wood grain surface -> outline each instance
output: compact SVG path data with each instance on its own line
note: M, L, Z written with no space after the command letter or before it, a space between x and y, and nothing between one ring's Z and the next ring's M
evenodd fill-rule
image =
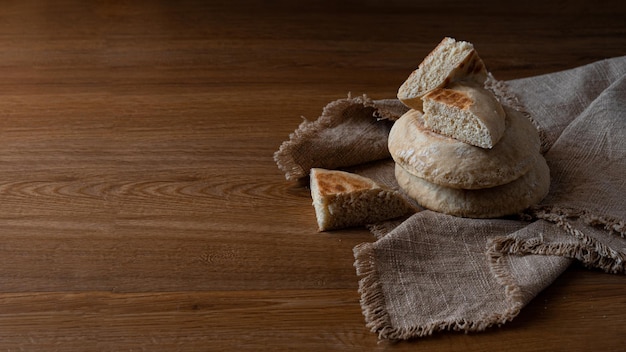
M132 1L6 1L0 7L0 351L253 351L268 350L335 351L619 351L625 348L626 305L625 278L574 266L535 299L509 324L476 334L447 333L397 344L381 342L366 327L360 310L352 247L374 239L364 228L318 233L308 190L296 182L287 182L272 160L272 154L305 117L315 119L327 102L353 94L366 94L373 98L393 98L401 81L445 35L473 42L490 70L498 79L514 79L566 69L626 53L626 10L621 1L498 2L438 1Z

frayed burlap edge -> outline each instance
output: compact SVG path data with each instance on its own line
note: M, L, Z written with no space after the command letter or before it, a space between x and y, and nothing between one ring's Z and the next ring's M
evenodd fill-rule
M393 219L391 220L366 225L366 227L369 231L376 239L376 240L380 239L385 236L407 219Z
M362 243L353 248L355 260L354 264L359 282L360 304L367 328L378 335L378 338L393 341L406 340L419 337L429 336L438 331L480 332L494 326L500 326L514 319L519 313L523 306L520 289L512 279L505 286L508 307L504 312L482 316L475 320L462 319L448 321L444 320L434 321L427 324L415 326L408 329L394 327L386 307L386 299L376 267L375 250L374 243ZM505 269L495 268L496 272L501 269L504 273Z
M369 99L364 101L364 106L375 108L374 115L378 120L388 120L393 121L397 120L405 113L410 109L403 104L397 99L389 99L369 100Z
M626 238L626 224L624 220L596 214L585 210L579 210L561 207L538 205L530 209L525 213L533 218L546 220L558 226L580 241L576 244L565 244L561 243L547 244L537 238L527 241L510 238L498 238L493 240L488 250L488 254L494 264L501 255L496 252L504 251L510 254L530 254L553 255L561 256L581 261L586 266L595 267L610 273L626 273L626 254L618 252L598 242L572 226L571 220L579 219L588 225L602 228L613 234ZM549 147L545 132L539 126L515 94L510 91L506 82L497 80L490 74L484 86L495 94L502 104L506 104L525 115L536 127L540 136L542 154L548 151ZM504 282L508 280L501 277Z
M354 104L366 106L370 104L370 99L365 96L353 98L349 93L347 98L335 100L330 102L323 108L321 116L314 121L311 121L302 116L303 120L295 131L290 134L288 140L283 142L273 156L274 160L281 171L283 171L287 180L296 180L308 175L309 171L304 169L293 157L294 152L300 141L313 137L322 130L334 125L337 121L337 117L341 116L340 112L349 106Z
M560 242L546 243L542 235L529 239L522 239L510 237L499 237L488 240L487 254L494 270L494 274L503 285L509 285L513 279L504 268L503 259L506 255L552 255L577 260L587 267L594 268L613 274L626 274L626 253L615 250L587 235L572 225L572 221L580 219L584 224L608 230L610 234L626 238L626 227L624 221L579 210L543 206L529 210L536 219L542 219L554 224L576 239L576 243L564 243Z
M355 259L354 266L356 269L356 275L360 278L358 291L360 295L360 304L366 323L366 327L378 334L379 338L390 338L395 334L395 330L391 325L390 317L386 308L386 300L382 288L379 275L376 269L373 243L363 243L354 247L353 251Z
M290 134L288 140L283 142L273 156L274 160L281 171L283 171L287 180L296 180L308 176L309 170L305 170L301 164L293 158L295 150L301 141L312 138L323 130L334 126L341 123L341 112L354 105L360 106L373 109L373 114L372 118L378 121L383 120L388 120L393 121L399 118L399 115L409 109L404 107L397 100L391 99L372 100L366 95L353 97L349 93L347 98L340 99L330 102L323 108L321 116L314 121L310 121L303 117L303 120L295 131Z
M557 223L561 223L563 219L581 219L585 224L596 227L600 227L609 231L609 233L621 236L622 238L626 238L626 221L616 218L604 215L600 215L584 210L554 206L539 205L534 207L533 207L528 211L533 217L540 218Z
M491 273L499 284L504 288L507 302L510 307L510 312L509 321L514 319L525 305L521 289L508 267L507 262L507 258L512 254L522 254L520 248L527 249L531 248L536 249L541 245L537 239L532 239L524 242L515 238L507 237L497 237L488 240L486 254Z
M601 216L587 211L557 207L549 207L539 207L533 210L536 217L553 223L570 235L574 236L578 241L576 244L548 246L544 249L539 246L538 250L544 251L549 255L559 255L578 260L584 265L591 268L597 268L608 273L617 274L626 274L626 253L613 249L589 236L579 229L572 225L573 221L580 219L584 224L606 230L612 235L626 238L626 223L622 220L606 216Z

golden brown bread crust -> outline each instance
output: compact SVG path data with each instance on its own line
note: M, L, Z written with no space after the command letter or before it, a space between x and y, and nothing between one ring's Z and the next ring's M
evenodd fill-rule
M371 180L366 179L354 174L350 174L338 172L326 171L320 171L319 168L315 175L319 191L321 195L325 195L350 192L367 189L378 188L378 186Z
M366 177L342 171L312 168L310 182L311 194L318 224L319 231L323 231L354 226L361 226L395 218L418 211L413 204L398 191L379 186L375 181Z
M506 114L502 106L493 93L487 90L481 85L472 82L464 81L453 83L444 88L438 88L423 97L424 123L426 127L435 132L464 142L478 147L492 149L504 135L506 124Z
M455 107L461 109L467 109L473 104L473 100L466 93L460 92L454 90L443 88L436 88L425 96L425 98L435 100L447 105Z

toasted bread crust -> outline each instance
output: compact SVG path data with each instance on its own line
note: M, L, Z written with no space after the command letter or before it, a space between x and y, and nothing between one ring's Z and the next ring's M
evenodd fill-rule
M423 97L424 124L428 128L437 133L460 140L466 143L483 148L492 149L504 135L506 113L494 95L477 83L464 81L454 83L445 88L439 88L432 91Z
M318 188L321 195L336 194L368 189L379 188L374 182L355 174L350 174L339 172L325 171L321 171L318 169L314 176L317 178Z
M337 170L330 170L318 168L312 168L310 182L311 194L318 224L319 231L323 231L347 227L364 225L398 217L418 211L399 191L381 187L374 180L355 174Z
M454 90L443 88L436 88L436 89L427 94L424 98L434 100L450 106L453 106L459 109L467 109L473 104L473 100L466 93L460 92Z

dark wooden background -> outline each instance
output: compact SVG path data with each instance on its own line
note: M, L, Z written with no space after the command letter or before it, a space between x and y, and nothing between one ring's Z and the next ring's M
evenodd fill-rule
M447 333L399 344L381 343L366 329L360 307L351 248L374 238L363 228L318 234L308 189L286 180L272 160L272 154L301 121L301 115L314 120L328 101L364 93L373 98L393 98L401 82L445 35L473 42L491 72L499 79L514 79L571 68L605 58L626 55L626 10L621 1L490 1L479 3L464 1L67 1L4 1L0 7L0 351L118 351L235 350L372 351L623 350L626 321L625 278L573 266L525 308L512 323L477 334Z

